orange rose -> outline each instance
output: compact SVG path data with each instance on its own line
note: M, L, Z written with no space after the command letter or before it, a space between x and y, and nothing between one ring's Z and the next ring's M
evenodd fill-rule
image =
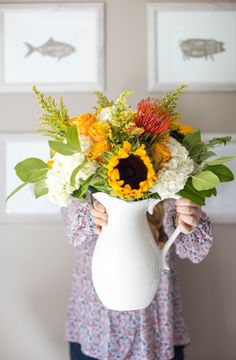
M105 141L105 137L108 130L108 126L105 124L99 121L100 122L96 121L89 126L87 132L91 139L94 143L100 142L104 142Z
M72 125L76 125L77 128L80 135L88 135L88 130L91 125L95 122L96 118L97 117L93 114L89 113L87 113L83 114L77 115L68 121Z

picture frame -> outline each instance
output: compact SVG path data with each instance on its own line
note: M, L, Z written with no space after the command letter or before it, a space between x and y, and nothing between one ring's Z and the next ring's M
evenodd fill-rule
M188 84L188 91L236 91L236 3L148 3L147 8L148 40L148 91L169 91L173 90L180 84Z
M40 86L41 91L66 92L72 92L103 91L105 86L104 71L105 48L104 39L104 3L97 2L91 3L81 3L18 4L0 5L0 92L31 92L32 85Z
M7 196L18 186L22 183L15 173L14 168L17 163L29 157L36 157L46 162L50 158L48 144L47 140L37 133L0 133L0 166L3 171L2 175L0 178L0 186L1 190L0 195L0 222L23 222L25 221L30 222L34 221L38 222L43 221L57 221L61 220L60 210L59 206L50 202L47 195L41 197L36 200L34 196L34 184L27 185L6 202Z
M235 180L231 182L221 183L217 186L217 196L215 197L206 198L206 204L203 209L208 215L213 223L236 224L236 187ZM212 150L218 157L236 155L236 133L227 134L221 133L202 133L202 139L204 142L212 138L216 137L231 136L232 140L226 146L222 145L218 146L215 146ZM235 159L225 164L233 173L236 180L236 161Z

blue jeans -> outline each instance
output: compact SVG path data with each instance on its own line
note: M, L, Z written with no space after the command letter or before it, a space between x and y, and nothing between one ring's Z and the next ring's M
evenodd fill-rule
M87 356L82 353L80 344L76 343L70 343L70 360L97 360L97 359ZM173 359L174 360L184 360L184 346L175 346L175 355Z

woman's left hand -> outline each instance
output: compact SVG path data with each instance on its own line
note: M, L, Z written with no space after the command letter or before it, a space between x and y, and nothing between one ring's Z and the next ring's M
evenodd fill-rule
M180 227L182 232L186 234L192 231L198 224L202 213L201 206L187 199L183 198L175 201L177 216L176 222L179 227Z

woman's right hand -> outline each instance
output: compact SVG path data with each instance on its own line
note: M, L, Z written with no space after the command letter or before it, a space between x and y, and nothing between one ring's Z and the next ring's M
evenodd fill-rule
M90 212L92 216L95 227L95 233L98 234L101 232L102 228L102 227L107 225L108 217L105 207L102 206L99 202L95 200L93 204L93 207L90 207Z

